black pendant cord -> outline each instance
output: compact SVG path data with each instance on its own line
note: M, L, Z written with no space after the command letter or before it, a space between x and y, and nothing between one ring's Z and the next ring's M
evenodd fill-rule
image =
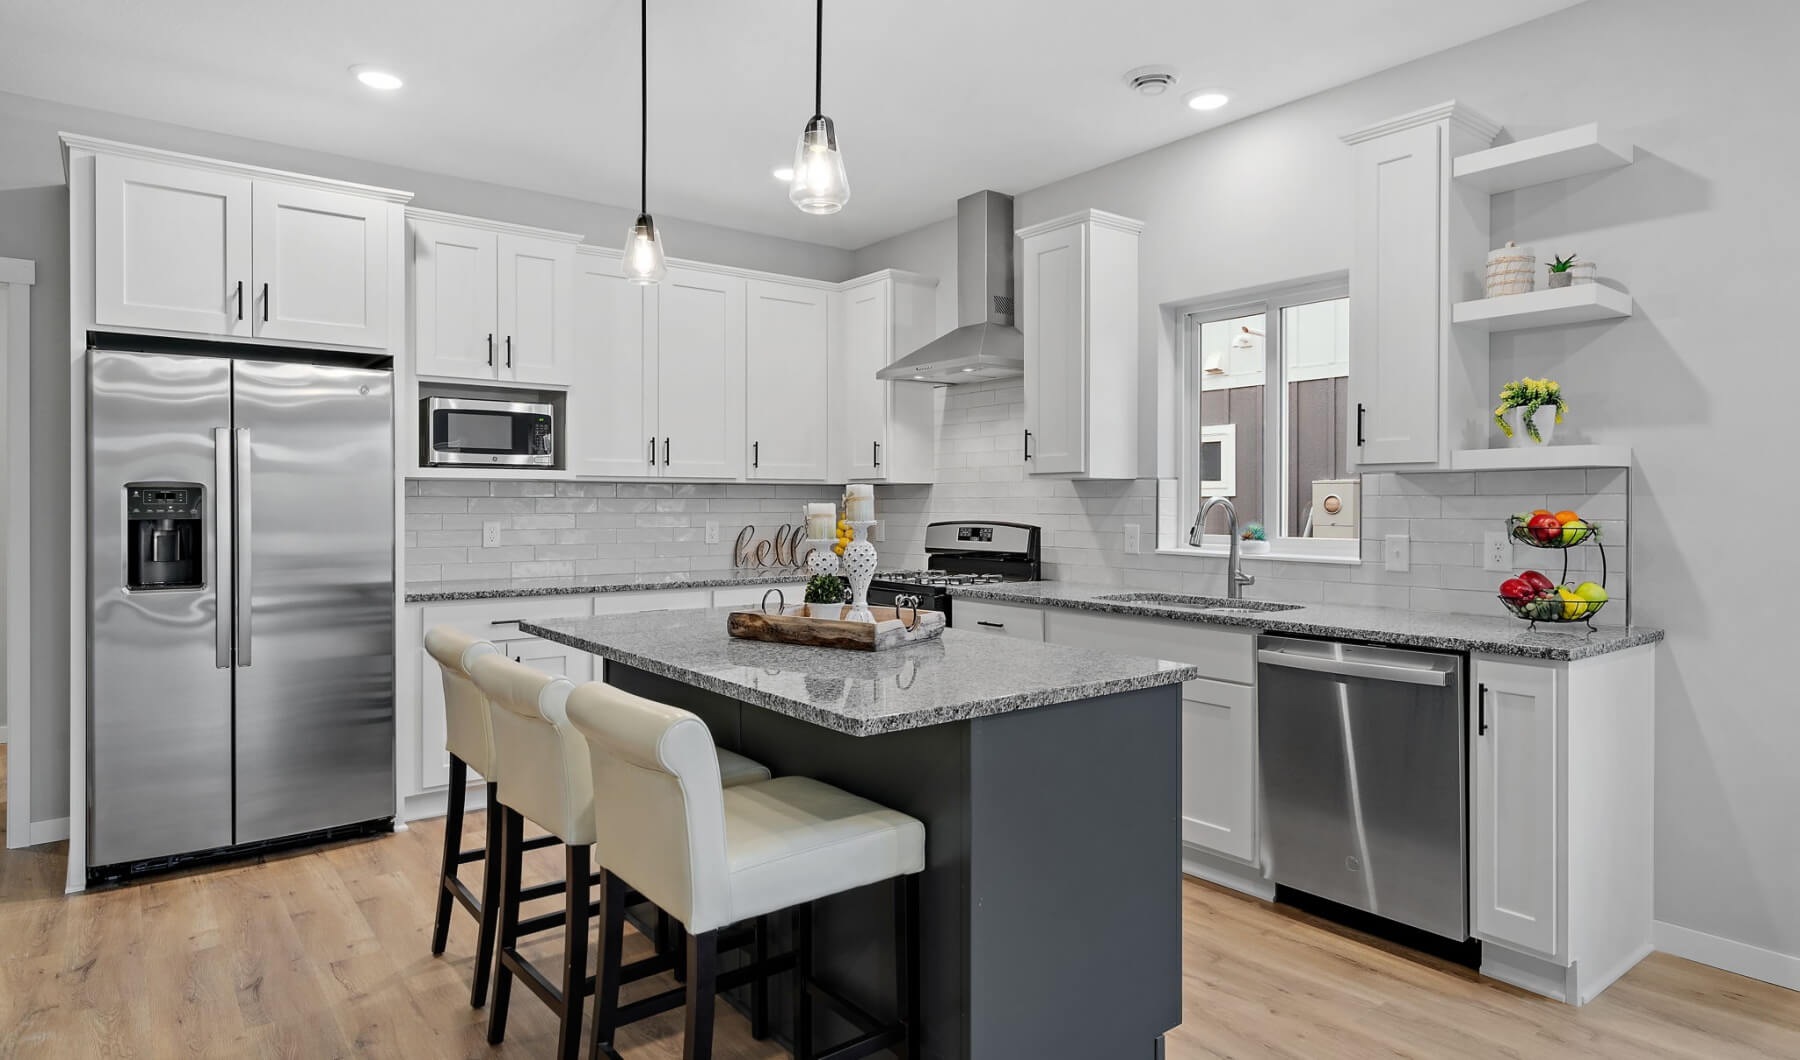
M816 9L815 86L815 117L822 116L822 75L823 35L822 24L824 4L824 0L817 0Z
M647 26L648 0L641 0L641 41L640 58L641 92L640 96L641 106L640 124L641 134L640 172L640 214L647 214L648 87L647 63L648 59L648 35Z

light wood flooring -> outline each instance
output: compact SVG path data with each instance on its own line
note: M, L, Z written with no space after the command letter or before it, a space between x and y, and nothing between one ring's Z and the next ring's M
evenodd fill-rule
M516 990L508 1041L495 1050L485 1043L485 1014L466 1005L474 926L458 911L445 957L428 955L431 892L442 822L426 821L405 832L65 898L61 846L0 853L0 1057L407 1057L537 1057L553 1051L554 1021L530 993ZM1563 1006L1278 907L1190 880L1184 887L1184 1024L1168 1037L1168 1057L1800 1057L1800 994L1660 954L1649 958L1595 1002L1580 1010ZM622 1051L627 1058L670 1058L680 1054L680 1012L623 1031ZM743 1018L719 1008L719 1060L757 1060L786 1055L775 1046L751 1041ZM533 879L557 873L557 851L533 853ZM529 947L533 957L553 962L556 943L547 937ZM469 846L479 841L480 814L469 820ZM653 980L637 989L660 990L670 982Z

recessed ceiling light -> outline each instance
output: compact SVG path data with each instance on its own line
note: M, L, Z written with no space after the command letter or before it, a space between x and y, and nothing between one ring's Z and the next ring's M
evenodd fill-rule
M780 182L787 183L792 181L795 173L794 169L790 166L777 166L772 171L773 178Z
M364 86L381 91L392 91L401 88L404 83L403 79L393 72L372 66L360 65L351 67L350 71Z
M1203 111L1215 110L1224 106L1229 102L1229 96L1222 92L1202 90L1189 94L1186 98L1187 106L1194 110Z
M1172 68L1164 66L1145 66L1128 71L1124 76L1124 80L1128 87L1143 96L1159 96L1165 93L1179 81L1179 73Z

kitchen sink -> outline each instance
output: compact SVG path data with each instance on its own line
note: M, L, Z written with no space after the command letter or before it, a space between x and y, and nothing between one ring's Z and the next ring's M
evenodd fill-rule
M1277 603L1253 600L1220 598L1195 595L1148 592L1134 592L1097 596L1099 600L1115 602L1147 604L1221 613L1260 613L1286 611L1298 609L1301 605Z

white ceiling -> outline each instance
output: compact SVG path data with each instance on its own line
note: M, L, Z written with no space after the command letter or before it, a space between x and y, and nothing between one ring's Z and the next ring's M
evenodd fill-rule
M950 215L954 199L982 187L1017 193L1573 5L1577 0L839 0L826 5L825 111L837 121L854 197L835 218L808 217L793 209L769 169L787 161L812 104L812 4L806 0L658 0L651 4L651 207L654 212L851 249ZM637 199L637 3L614 0L0 0L0 90L210 130L605 203L630 204ZM1174 94L1140 99L1121 85L1125 70L1156 62L1183 72ZM374 94L345 72L357 63L388 65L408 80L398 93ZM1202 86L1228 90L1232 104L1206 116L1183 107L1179 95Z

